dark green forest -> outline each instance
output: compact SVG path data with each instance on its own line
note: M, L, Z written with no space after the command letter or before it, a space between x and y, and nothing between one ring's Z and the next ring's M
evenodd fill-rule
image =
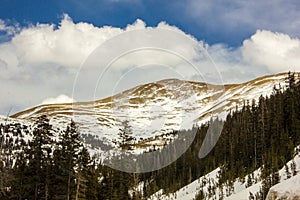
M6 123L0 125L0 199L76 199L74 200L85 199L91 200L98 199L124 200L129 199L145 199L160 189L164 189L166 193L173 192L220 166L219 180L216 185L211 188L209 194L205 194L199 189L197 199L207 199L210 195L214 195L216 187L233 187L233 182L238 178L242 179L247 175L260 168L262 169L261 178L263 182L263 186L260 192L253 196L257 199L264 199L270 187L279 181L278 170L285 166L288 161L294 157L295 149L300 143L300 85L298 79L294 73L290 73L286 79L286 85L274 85L274 91L270 96L266 97L261 96L258 101L244 102L244 107L230 111L224 123L218 119L214 119L214 123L224 124L219 140L213 149L206 157L199 159L198 154L209 127L209 122L199 127L195 127L191 130L176 131L170 134L185 135L192 131L197 132L194 140L185 153L173 163L162 169L148 173L136 174L121 172L110 168L96 161L89 153L84 145L75 123L71 121L65 130L56 130L50 124L46 116L42 116L37 120L32 128L16 123ZM295 166L286 166L290 176L296 175ZM143 181L142 191L136 191L132 189ZM25 135L32 135L32 140L28 141ZM248 180L249 187L256 180Z

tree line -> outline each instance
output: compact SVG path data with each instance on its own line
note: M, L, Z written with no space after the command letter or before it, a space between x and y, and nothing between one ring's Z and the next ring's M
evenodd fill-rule
M145 199L160 189L164 189L165 193L173 192L220 166L217 185L211 188L210 194L205 194L199 190L197 199L206 199L209 195L213 195L216 187L225 187L232 188L234 181L238 178L242 179L247 175L260 168L262 172L260 178L263 182L263 186L254 198L259 199L264 199L270 187L279 181L278 170L284 166L290 176L295 175L295 166L285 166L287 161L291 160L294 155L294 148L300 144L300 87L298 79L294 73L289 73L285 86L276 85L272 94L267 97L261 96L258 101L244 102L244 107L230 111L224 123L219 119L215 119L214 123L224 125L222 132L216 145L206 157L199 159L198 154L208 130L211 121L199 127L195 127L191 130L174 131L170 134L183 136L172 142L174 144L192 132L196 132L195 138L184 154L171 164L159 170L147 173L136 174L121 172L110 168L98 162L91 156L83 143L75 123L71 121L65 130L58 130L53 128L46 116L40 116L32 128L16 123L0 124L0 199L110 199L114 200L121 199ZM120 135L126 140L128 126L120 129ZM156 158L158 162L165 156L162 149L157 149L163 153ZM248 179L248 187L258 181ZM224 197L230 195L233 190L228 190ZM139 183L143 185L139 190L135 189ZM176 144L172 148L176 151ZM170 148L169 144L164 148Z
M221 169L218 175L218 182L212 190L210 195L213 195L214 191L217 187L226 187L228 192L222 196L229 196L233 191L233 183L237 178L243 181L243 178L247 175L251 175L246 186L250 186L260 180L263 182L261 190L253 197L256 199L265 199L269 188L279 182L279 178L278 170L285 166L287 173L291 176L296 174L294 161L290 167L285 164L294 157L295 149L300 143L300 85L299 78L295 73L290 73L286 78L286 85L274 85L273 93L268 97L261 96L258 101L246 101L241 109L236 108L230 112L224 122L219 119L215 119L213 123L223 125L222 132L216 145L206 157L199 159L198 154L209 127L209 122L199 127L194 127L192 131L196 131L196 135L193 142L184 154L173 163L164 168L141 176L143 181L147 183L147 194L152 193L159 189L164 189L165 193L170 193L175 191L217 168ZM261 168L261 174L258 180L251 179L253 171ZM175 132L179 135L189 134L191 130ZM197 199L207 199L208 196L199 195ZM198 194L204 194L200 190Z
M132 184L132 175L113 170L96 162L94 158L91 158L87 149L83 144L75 123L72 120L65 130L54 130L50 124L46 116L42 116L35 122L33 130L29 130L27 126L23 126L17 123L1 124L0 127L1 144L0 149L0 198L4 200L7 199L43 199L47 200L58 199L73 199L78 200L91 199L129 199L132 197L127 193ZM33 137L28 140L28 136Z

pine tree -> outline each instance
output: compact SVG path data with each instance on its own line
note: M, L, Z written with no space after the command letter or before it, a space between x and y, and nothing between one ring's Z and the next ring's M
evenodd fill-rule
M88 174L88 172L91 162L89 154L87 149L83 147L79 154L79 156L77 162L76 178L75 183L75 200L84 200L88 198L86 196L87 192Z
M48 120L45 115L38 118L36 125L33 131L33 138L30 144L30 149L28 150L29 158L29 162L28 164L29 168L27 172L27 177L31 185L31 189L28 198L37 200L42 198L47 200L49 197L49 168L51 164L51 155L53 143L51 136L53 136L52 127L49 123L49 118Z
M87 183L87 187L86 198L89 200L97 200L98 198L98 194L101 190L101 186L99 182L99 180L101 177L99 172L96 168L96 165L95 160L88 168L86 174Z
M297 175L296 166L296 164L294 160L293 160L291 164L291 166L292 176L293 176Z
M130 125L129 126L129 121L125 120L127 121L123 121L121 125L121 128L119 128L119 137L121 141L119 145L122 149L126 149L130 150L131 149L130 145L132 144L135 139L132 135L132 129Z
M55 166L54 164L55 177L55 181L53 181L53 193L56 198L70 199L75 192L75 183L76 173L75 169L79 166L78 162L82 148L82 142L80 141L80 137L75 123L76 122L72 121L67 127L65 131L61 135L61 140L58 145L60 146L55 150L54 155L54 160ZM60 190L56 190L57 187Z
M8 129L9 125L4 125L4 127L1 123L0 136L0 198L3 199L8 199L9 193L9 189L10 185L14 182L15 176L12 170L13 161L11 157L12 157L13 148L14 144L12 144L11 137L8 133L9 131Z
M289 168L287 164L285 164L285 170L287 178L288 180L291 176L291 172L290 174Z

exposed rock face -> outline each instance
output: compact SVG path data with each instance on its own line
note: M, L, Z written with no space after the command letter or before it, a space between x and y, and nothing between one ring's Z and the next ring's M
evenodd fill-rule
M266 198L266 200L300 200L300 174L297 175L280 183L272 187L271 188Z

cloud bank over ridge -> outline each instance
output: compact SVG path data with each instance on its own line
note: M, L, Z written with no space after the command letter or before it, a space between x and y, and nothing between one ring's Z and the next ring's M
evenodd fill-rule
M300 39L281 33L273 32L266 30L259 30L243 42L242 46L233 48L223 44L208 44L195 38L176 27L163 22L159 23L156 27L147 27L146 23L139 19L123 28L107 26L100 27L84 22L74 23L66 13L58 26L53 24L37 24L22 28L7 26L3 20L0 21L0 31L13 35L10 41L0 43L0 84L6 87L0 87L0 91L5 97L0 99L0 113L5 114L9 108L13 106L13 112L35 105L52 96L57 96L61 94L71 97L73 86L78 70L92 52L100 45L123 33L127 33L131 31L148 29L159 33L163 29L167 29L183 35L207 51L215 64L225 83L239 82L246 81L261 75L291 70L300 71ZM122 76L131 67L137 63L150 63L164 61L169 70L160 70L157 65L152 77L144 73L143 70L137 70L134 75L128 77L144 77L146 82L160 78L155 76L159 74L163 79L174 75L170 71L185 71L185 66L170 57L159 52L152 52L150 57L143 53L134 55L118 60L114 73L118 76ZM184 49L188 59L194 60L204 69L207 63L200 59L202 55L192 43L188 43L184 40L163 40L158 33L156 38L150 38L159 43L165 43L169 50ZM136 42L144 42L150 39L146 38L130 38L123 43L134 46ZM109 87L105 92L105 87L99 97L104 97L110 94ZM97 68L90 68L90 74L100 70L103 66L97 66ZM106 85L116 84L114 77ZM185 79L193 79L192 71L187 78ZM134 84L140 84L144 81L141 79ZM113 49L109 51L118 51L118 46ZM209 74L202 70L204 77Z

